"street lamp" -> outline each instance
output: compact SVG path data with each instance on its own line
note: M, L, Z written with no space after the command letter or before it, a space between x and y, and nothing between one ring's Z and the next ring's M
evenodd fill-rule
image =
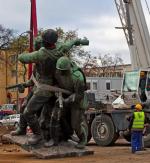
M20 42L20 38L25 34L30 34L31 31L26 31L22 33L18 36L17 45L18 49L19 47L16 57L16 84L18 84L18 55L22 52L21 49ZM17 89L16 94L16 98L17 112L19 108L19 94ZM24 78L24 80L25 80L25 79Z

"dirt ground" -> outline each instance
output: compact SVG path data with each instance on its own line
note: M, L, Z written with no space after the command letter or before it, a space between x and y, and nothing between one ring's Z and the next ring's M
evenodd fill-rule
M79 157L74 157L58 159L54 159L42 160L36 158L30 153L23 150L19 147L17 145L11 144L4 144L0 146L0 163L76 163L74 162L81 163L127 163L142 163L149 163L150 161L149 162L150 149L149 149L143 154L131 154L130 149L130 144L128 143L123 139L119 139L115 145L111 147L100 147L98 146L94 143L93 142L89 143L88 148L94 150L94 155L85 156Z

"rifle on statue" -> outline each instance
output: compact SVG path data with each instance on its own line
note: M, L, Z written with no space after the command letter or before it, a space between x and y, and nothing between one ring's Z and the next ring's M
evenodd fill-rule
M25 84L27 83L19 83L21 84L17 84L10 86L6 87L6 90L13 89L17 88L20 93L23 93L25 88Z
M89 40L87 38L81 39L80 38L78 39L67 41L64 43L65 42L61 43L58 43L57 46L58 51L62 52L63 53L68 53L71 49L72 48L75 46L85 45L89 45Z

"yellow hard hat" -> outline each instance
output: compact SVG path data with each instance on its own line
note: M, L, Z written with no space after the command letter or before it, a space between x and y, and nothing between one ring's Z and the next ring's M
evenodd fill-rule
M135 107L136 110L142 110L142 105L140 104L136 104Z

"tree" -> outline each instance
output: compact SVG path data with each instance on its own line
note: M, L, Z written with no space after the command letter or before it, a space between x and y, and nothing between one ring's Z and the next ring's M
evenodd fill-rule
M58 32L59 40L60 41L64 42L66 41L73 40L78 38L78 35L77 30L70 30L66 32L61 28L59 27L60 28L56 28L57 34ZM81 47L83 46L74 46L69 52L68 54L70 58L71 58L77 62L78 63L79 63L81 62L77 59L79 59L78 57L89 55L90 54Z
M19 36L15 37L12 41L10 45L11 52L12 51L15 53L19 54L27 50L28 50L29 45L29 41L28 34L25 34L27 35Z
M95 56L92 56L91 52L87 51L86 51L80 46L78 46L71 49L68 55L74 60L75 60L82 69L86 75L87 76L93 76L94 73L97 76L108 76L109 73L114 74L116 69L117 64L118 65L122 65L123 64L123 60L117 54L113 57L109 54L103 54L105 55L99 54ZM60 28L56 28L56 30L59 36L59 40L61 41L65 41L72 40L78 38L78 35L77 30L71 30L65 33L63 29L59 27Z
M14 36L14 30L7 28L6 28L1 25L0 26L0 50L4 50L8 48L9 47L12 40Z
M115 72L117 64L118 65L124 64L123 63L122 57L121 59L118 55L115 55L115 57L113 57L109 54L104 54L106 55L99 54L99 57L98 58L101 64L100 68L102 71L102 73L99 71L98 70L98 75L100 75L100 72L102 75L103 76L108 76L108 72L109 73L113 74Z
M111 74L112 76L115 72L116 68L118 65L122 65L123 63L122 57L121 59L118 55L115 55L115 57L113 57L109 54L107 54L101 55L103 54L98 54L98 56L94 56L90 55L85 56L83 66L83 70L87 76L100 76L104 77L105 76L109 76Z
M82 60L81 61L82 69L86 76L93 76L91 75L97 73L95 72L97 68L98 66L99 68L99 66L98 62L97 57L93 56L88 52L85 56L81 56Z

